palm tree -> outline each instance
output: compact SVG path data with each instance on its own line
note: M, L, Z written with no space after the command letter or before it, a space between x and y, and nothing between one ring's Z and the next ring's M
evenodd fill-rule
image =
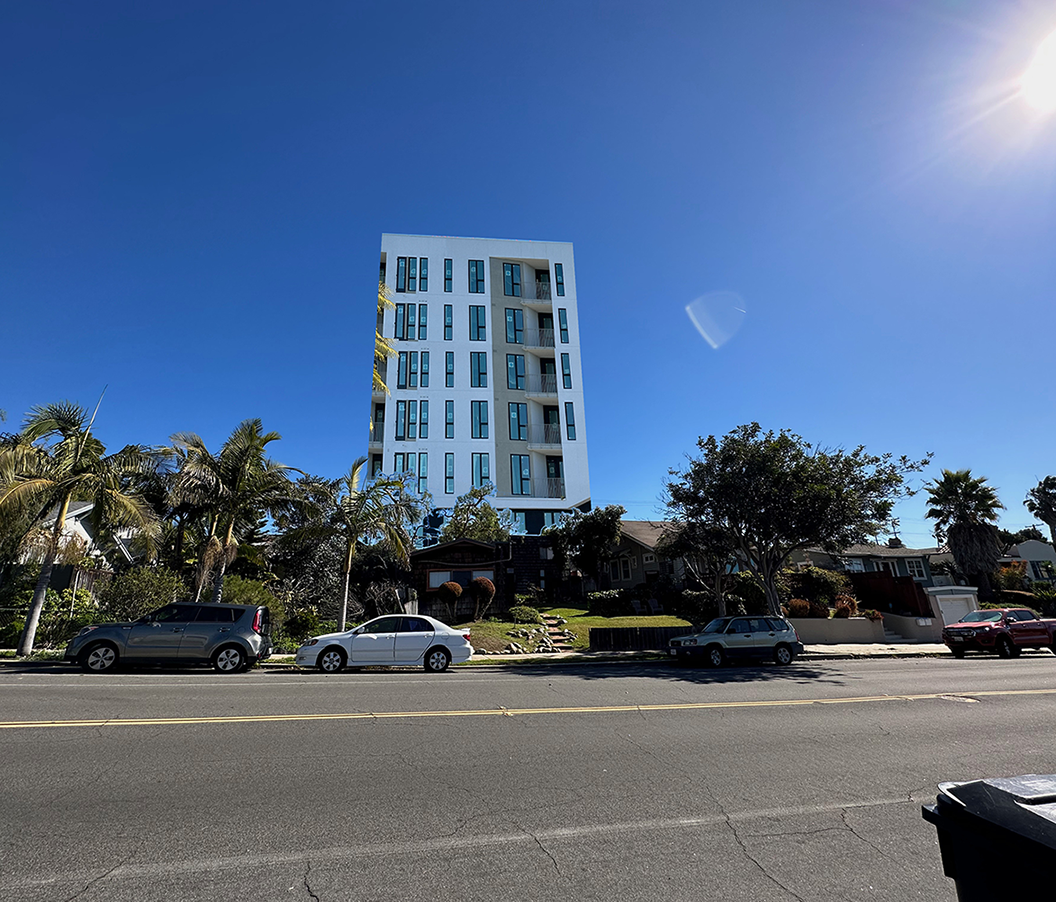
M379 280L378 291L377 320L375 344L375 352L373 376L373 390L389 393L385 380L380 371L387 358L396 356L396 351L391 341L384 337L382 330L383 314L386 309L392 309L394 305L389 288L383 281Z
M34 408L25 421L20 436L1 451L6 463L0 466L0 511L6 516L23 517L23 522L44 523L55 517L47 535L38 580L18 648L18 655L31 654L41 613L71 502L78 499L94 502L91 516L98 535L104 535L122 527L136 529L149 555L160 525L138 488L140 484L157 466L157 457L141 447L130 445L112 455L105 455L105 446L91 434L95 413L89 420L86 409L68 402Z
M1047 476L1029 491L1024 503L1030 513L1049 527L1052 542L1056 547L1056 476Z
M996 532L997 511L1004 509L993 488L988 485L985 477L973 478L969 470L950 471L943 469L941 479L925 484L929 506L926 517L936 520L936 534L940 541L945 538L959 568L967 577L977 579L981 594L985 599L993 596L989 576L996 568L1001 551Z
M204 586L211 576L213 581L212 600L218 604L222 598L224 574L237 555L239 537L253 531L262 511L274 515L296 501L297 492L289 477L289 472L301 472L270 460L265 456L268 444L281 438L277 432L263 433L261 419L248 419L239 424L222 446L218 454L212 454L198 435L188 432L178 433L170 437L181 457L181 465L173 485L170 504L204 511L208 520L207 534L200 553L194 601L200 601Z

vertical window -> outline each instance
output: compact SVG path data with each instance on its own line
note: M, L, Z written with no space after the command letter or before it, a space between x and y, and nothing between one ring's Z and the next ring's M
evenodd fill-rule
M489 438L489 430L487 401L471 401L472 429L471 438Z
M471 305L469 308L469 339L473 341L486 341L486 310L485 306L479 306Z
M419 430L419 437L422 439L428 439L429 404L428 400L422 400L420 403ZM570 408L571 405L565 405Z
M417 260L414 256L407 259L407 292L416 292L416 282Z
M509 389L523 390L525 387L525 360L524 355L518 355L506 354L507 364L507 384Z
M407 257L398 257L397 268L396 292L406 292Z
M429 387L429 351L421 351L421 369L420 386L424 388Z
M503 263L504 283L504 296L521 297L521 265L513 263Z
M565 296L565 288L563 274L563 265L560 263L555 263L555 275L557 291L557 296Z
M408 356L408 352L398 352L398 359L397 388L402 389L407 388Z
M455 381L455 356L454 352L446 352L446 359L445 382L446 387L454 387Z
M508 343L523 344L523 339L524 319L523 310L506 308L505 312L506 324L506 340Z
M562 353L561 358L563 382L563 387L566 389L572 389L572 382L570 360L570 355L566 353Z
M444 265L444 291L448 293L452 292L453 272L453 261L449 258L445 258Z
M454 453L445 453L445 493L450 494L454 494L455 489L454 482Z
M469 260L469 293L485 293L484 266L484 261L480 260Z
M418 370L418 352L409 352L409 370L407 388L417 388Z
M574 412L574 406L572 402L565 402L566 435L568 440L576 440Z
M405 320L406 304L396 304L395 311L395 322L394 337L398 339L403 339L405 332Z
M376 478L382 475L383 467L383 459L381 454L373 454L371 460L371 478Z
M417 417L418 405L416 401L410 401L408 404L407 429L407 441L414 441L417 437Z
M394 474L401 475L407 471L407 454L402 452L394 453Z
M406 409L407 401L397 401L396 408L395 441L402 441L406 439L406 420L407 414Z
M567 312L566 308L559 308L558 313L559 320L560 338L561 343L569 343L569 332L568 327Z
M444 340L453 340L453 305L444 305Z
M455 402L452 400L447 400L445 404L445 438L452 439L455 437Z
M490 482L490 462L488 453L472 453L472 484L474 488L480 488L486 483Z
M528 426L527 403L509 403L509 412L510 440L527 441Z
M511 455L511 494L516 495L531 495L530 455Z
M415 340L416 336L415 321L415 317L416 305L412 304L406 304L406 333L398 337L408 340Z
M418 307L418 340L427 340L427 304L420 304Z
M419 277L419 290L426 293L428 286L428 258L420 258Z
M418 494L424 494L427 490L428 462L428 456L426 452L420 452L418 455Z
M484 352L470 352L470 359L471 387L487 387L487 354Z

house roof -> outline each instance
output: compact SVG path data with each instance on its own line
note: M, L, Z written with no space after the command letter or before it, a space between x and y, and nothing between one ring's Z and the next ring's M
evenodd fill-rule
M839 557L869 557L892 558L914 558L931 556L940 553L940 549L936 547L917 548L897 547L875 544L856 544L847 547L839 553ZM812 547L805 550L815 553L828 554L824 549L817 547Z
M661 536L669 524L663 521L650 521L622 520L621 525L621 536L629 538L647 548L654 549Z

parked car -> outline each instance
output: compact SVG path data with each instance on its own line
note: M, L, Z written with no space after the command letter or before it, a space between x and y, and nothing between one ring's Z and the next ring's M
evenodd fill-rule
M456 630L435 619L420 615L384 615L345 632L322 635L308 640L297 652L296 665L306 668L317 668L327 673L338 672L346 666L423 666L427 672L444 672L451 663L468 661L472 653L469 629Z
M962 658L967 651L993 652L1004 658L1017 657L1023 648L1051 648L1056 653L1056 619L1039 618L1033 611L1025 608L996 608L973 611L943 629L942 638L955 657Z
M680 658L699 658L712 667L722 666L728 659L743 658L770 659L781 665L789 665L804 649L793 626L785 618L771 616L753 617L736 616L715 618L700 631L670 639L669 655Z
M112 670L119 665L169 664L173 665L211 663L218 672L231 673L239 671L271 655L270 615L267 606L200 603L173 603L131 622L99 624L84 627L65 649L64 659L81 665L86 671L100 673Z

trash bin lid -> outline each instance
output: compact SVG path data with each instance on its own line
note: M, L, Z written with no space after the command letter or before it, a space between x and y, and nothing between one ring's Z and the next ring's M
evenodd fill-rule
M988 824L1040 844L1052 850L1056 850L1056 775L1023 775L1015 777L991 778L977 781L940 783L934 814L961 820L975 821L980 826Z

